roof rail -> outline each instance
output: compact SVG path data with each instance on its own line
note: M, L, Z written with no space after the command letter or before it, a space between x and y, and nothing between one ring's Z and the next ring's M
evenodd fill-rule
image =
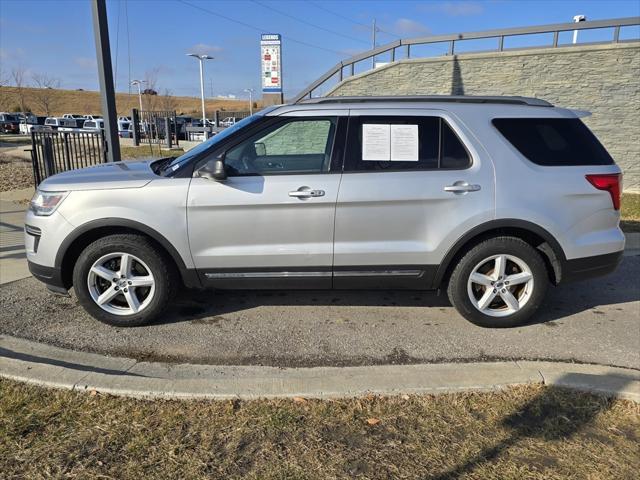
M365 103L388 102L443 102L466 103L505 104L525 105L545 107L553 107L552 104L544 100L530 97L514 96L478 96L456 95L419 95L415 96L348 96L320 97L302 100L296 103L301 104L320 104L343 103Z

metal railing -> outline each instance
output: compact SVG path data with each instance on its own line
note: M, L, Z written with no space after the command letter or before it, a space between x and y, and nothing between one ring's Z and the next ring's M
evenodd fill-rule
M176 132L176 111L148 111L132 109L132 126L133 142L136 147L142 142L152 144L166 144L169 148L179 145L179 132Z
M46 178L61 172L82 168L107 162L106 147L103 131L95 132L77 132L31 131L32 147L31 154L34 176L34 182L36 187Z
M396 53L398 49L405 49L404 58L410 59L412 47L423 45L444 44L448 47L445 55L451 56L456 54L456 45L463 41L495 39L497 43L496 48L488 51L510 51L531 48L555 48L559 46L560 33L581 30L612 29L611 40L596 42L579 42L574 45L617 43L627 41L620 39L620 28L640 25L640 17L628 17L615 19L542 25L538 26L513 28L506 29L432 36L397 40L354 56L337 64L296 96L293 101L295 103L306 98L313 98L313 93L331 80L343 81L347 77L355 75L355 65L368 60L375 69L375 58L384 54L389 54L391 63L396 60ZM526 47L505 48L505 38L540 34L553 34L549 43ZM569 42L560 46L573 46ZM636 41L640 38L635 38L630 41ZM463 53L473 53L467 50Z

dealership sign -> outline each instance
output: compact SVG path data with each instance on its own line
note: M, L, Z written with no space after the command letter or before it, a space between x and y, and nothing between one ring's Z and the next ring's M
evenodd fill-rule
M261 55L262 77L262 89L263 93L282 93L282 85L281 46L281 34L262 34L261 39Z

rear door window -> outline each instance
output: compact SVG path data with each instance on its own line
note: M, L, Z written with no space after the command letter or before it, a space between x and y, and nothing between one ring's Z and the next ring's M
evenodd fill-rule
M535 164L545 166L611 165L615 162L595 136L579 118L498 118L493 120L493 124L500 132L522 155Z
M443 118L432 116L354 116L349 119L347 156L344 171L390 171L452 169L465 169L471 165L471 157L459 138Z

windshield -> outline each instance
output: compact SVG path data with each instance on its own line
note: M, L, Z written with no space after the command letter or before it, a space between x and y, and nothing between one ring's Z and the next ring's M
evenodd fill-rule
M199 145L191 149L183 155L177 158L163 169L165 172L169 172L177 170L182 165L223 140L227 138L239 130L250 124L255 122L263 117L263 115L269 110L266 110L257 114L247 117L241 121L236 123L232 126L228 127Z

